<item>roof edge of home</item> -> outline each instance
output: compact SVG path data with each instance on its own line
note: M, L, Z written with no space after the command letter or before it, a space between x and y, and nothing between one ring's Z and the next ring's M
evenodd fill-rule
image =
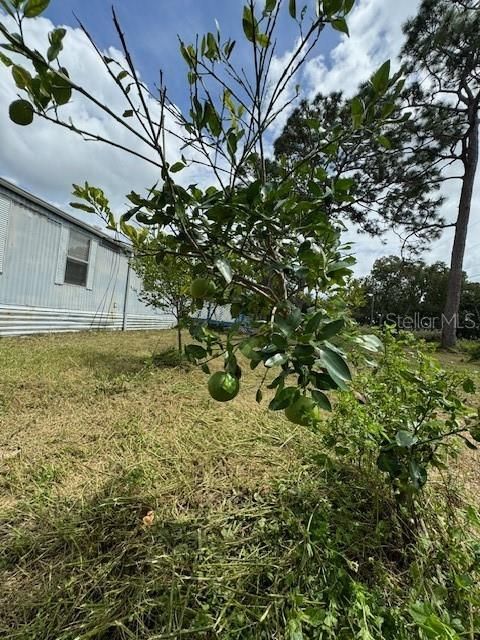
M128 244L112 237L105 232L92 226L73 216L22 188L0 176L0 187L30 202L38 207L47 211L99 237L115 245L122 247L128 253L131 249Z

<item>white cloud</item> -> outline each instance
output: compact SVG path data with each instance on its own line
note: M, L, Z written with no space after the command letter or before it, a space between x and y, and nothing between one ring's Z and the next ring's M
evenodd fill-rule
M132 188L141 191L160 179L160 170L153 165L99 142L86 142L76 134L39 118L30 127L22 127L12 124L8 116L8 106L18 96L8 68L0 66L0 175L12 179L35 194L65 208L71 199L72 183L88 182L103 188L118 211L124 208L125 196ZM81 30L66 27L65 49L61 56L62 63L70 72L71 77L77 84L86 88L120 117L129 106ZM74 100L59 110L63 119L71 118L79 128L85 129L152 157L152 152L123 127L82 96L74 93ZM48 19L39 18L27 22L27 39L32 48L45 51L48 33L55 27ZM178 142L171 136L166 137L167 156L171 162L179 158ZM203 181L203 171L187 170L181 175L190 181ZM117 60L123 60L120 52L112 48L106 54ZM148 101L153 113L158 112L158 105L151 97ZM168 125L175 131L176 125L172 120ZM95 224L90 215L87 221ZM135 123L132 117L127 123Z
M76 135L39 119L32 126L24 128L13 125L8 118L8 106L17 94L8 70L2 64L0 71L0 174L61 207L68 207L72 183L81 183L85 180L104 188L117 209L121 209L125 203L124 195L133 188L139 190L152 185L160 177L157 169L122 152L95 142L85 142ZM328 57L320 56L309 61L304 76L305 90L308 95L342 89L348 96L387 58L396 59L402 43L401 25L415 13L421 0L386 1L382 0L359 0L349 19L350 39L344 36ZM122 114L127 107L122 96L106 73L101 62L80 30L67 27L67 34L63 62L77 82L88 87L117 113ZM79 124L128 146L132 141L132 136L80 96L61 110ZM390 233L382 241L350 233L348 239L355 238L359 274L367 273L376 257L399 252L401 242ZM480 247L480 192L477 185L474 198L466 264L469 274L480 280L480 268L475 257ZM41 50L45 49L48 33L54 26L48 19L41 18L28 21L28 36L32 45ZM448 232L427 252L428 259L449 261L453 233ZM448 186L450 197L444 208L445 217L450 220L454 217L459 185ZM208 170L191 169L181 174L184 180L205 183ZM167 142L169 159L174 160L178 153L178 143L170 137ZM285 58L274 59L272 72L278 74L285 63ZM121 59L121 53L111 48L108 53L112 58ZM136 148L140 150L142 145L135 142Z
M341 90L348 96L353 95L361 82L366 81L370 76L385 60L390 59L394 65L402 43L402 26L409 17L415 15L420 4L420 0L403 0L399 2L380 0L359 0L348 19L350 37L342 36L341 42L334 48L327 62L323 56L312 60L307 64L306 75L309 81L311 96L321 91L326 93Z

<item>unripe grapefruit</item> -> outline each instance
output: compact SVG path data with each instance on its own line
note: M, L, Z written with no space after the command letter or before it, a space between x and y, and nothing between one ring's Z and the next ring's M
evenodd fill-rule
M213 294L215 290L215 286L213 282L208 280L205 278L196 278L191 284L190 290L192 298L197 299L202 299L208 296Z
M238 394L240 386L238 379L230 374L225 372L215 372L210 378L208 384L208 389L212 398L220 402L226 402L231 400Z
M311 426L321 420L321 411L312 398L304 396L301 397L285 409L285 415L292 423L304 426Z

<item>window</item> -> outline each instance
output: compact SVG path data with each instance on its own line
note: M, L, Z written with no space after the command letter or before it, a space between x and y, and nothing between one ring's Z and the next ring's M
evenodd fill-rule
M67 283L86 287L88 273L90 250L90 240L83 234L71 229L69 234L69 238L64 281Z

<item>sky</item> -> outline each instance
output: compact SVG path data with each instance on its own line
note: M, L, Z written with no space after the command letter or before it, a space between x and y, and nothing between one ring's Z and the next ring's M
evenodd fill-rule
M126 192L150 187L157 180L157 169L99 143L84 141L74 134L37 119L31 127L17 127L8 119L8 106L17 95L8 70L0 66L0 175L71 213L82 216L70 208L72 184L87 181L103 188L118 211L124 210ZM185 65L178 51L178 35L187 42L193 42L196 34L215 30L215 19L219 24L223 35L235 38L240 35L242 2L238 0L113 0L141 77L152 87L157 81L159 69L163 71L170 97L183 110L187 103ZM402 24L416 13L420 0L358 0L349 18L350 38L328 28L322 35L319 45L310 57L300 81L302 97L313 97L316 93L343 90L348 97L387 59L396 60L402 44ZM55 26L64 26L68 29L62 59L74 80L89 87L121 115L126 106L115 87L107 78L98 57L78 27L78 19L85 25L101 49L116 59L121 56L111 17L112 0L52 0L48 9L40 18L28 21L28 39L40 50L45 50L48 34ZM352 230L346 234L346 240L353 240L357 261L356 274L361 275L368 273L375 259L383 255L400 253L399 240L391 233L380 239L359 236ZM103 135L112 136L122 144L132 144L131 136L84 101L78 98L62 109L75 121ZM466 269L471 279L480 281L480 262L476 259L480 246L480 181L477 180L467 250ZM285 17L279 28L275 67L280 70L296 39L293 22ZM449 261L453 236L452 231L446 231L441 239L425 250L424 257L429 261ZM446 182L446 202L442 213L449 221L453 219L459 195L459 182ZM205 182L208 178L201 170L192 168L181 174L188 181ZM169 158L178 155L178 146L173 138L167 142ZM247 60L247 54L240 43L236 55ZM284 121L280 121L273 133L280 132ZM98 220L82 217L92 224L98 224Z

